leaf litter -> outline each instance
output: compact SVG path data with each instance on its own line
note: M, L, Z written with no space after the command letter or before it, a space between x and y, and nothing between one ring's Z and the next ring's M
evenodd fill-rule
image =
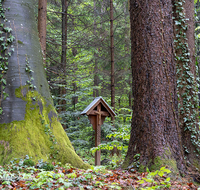
M4 166L0 166L0 189L14 189L12 190L21 189L25 190L28 189L33 189L37 190L41 189L52 190L56 189L60 190L64 189L73 190L93 190L98 189L105 190L120 189L124 190L147 189L155 189L186 190L196 190L200 189L197 185L183 178L170 178L168 175L170 170L169 170L164 167L157 171L153 172L146 172L140 173L133 169L125 170L120 169L110 170L106 169L105 166L92 166L91 169L86 170L75 168L67 164L63 166L60 164L52 163L53 168L50 167L50 171L42 169L38 165L32 166L23 165L23 162L19 163L13 163L9 165Z

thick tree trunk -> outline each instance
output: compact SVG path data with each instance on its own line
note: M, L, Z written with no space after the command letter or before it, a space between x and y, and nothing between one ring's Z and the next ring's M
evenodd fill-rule
M145 166L153 169L157 169L163 165L169 165L176 171L184 171L185 167L183 154L178 123L177 110L176 78L175 71L175 64L173 52L173 32L172 9L171 0L148 0L130 0L131 43L131 63L133 78L133 94L134 102L133 109L132 128L129 146L126 158L124 163L124 167L133 163L135 154L140 154L140 169L143 170Z
M29 8L34 6L34 1L28 0L24 4L22 0L6 0L3 4L4 7L10 7L10 10L6 12L6 18L11 22L6 22L5 25L12 28L12 33L16 40L11 44L15 49L9 60L8 70L6 76L6 81L7 81L5 90L9 95L6 99L2 101L2 105L3 113L0 120L0 164L8 163L11 159L27 155L31 156L34 160L42 159L51 161L53 158L63 163L70 163L76 167L88 168L88 165L84 163L76 154L67 136L57 118L57 115L53 106L52 101L44 71L41 50L38 36L37 27L35 21L33 9ZM33 70L35 72L29 72L29 70ZM28 66L28 72L26 72Z
M47 6L47 0L38 0L38 29L39 35L41 46L43 57L44 64L46 61L46 22Z
M174 21L174 29L175 47L177 70L177 84L179 104L179 122L181 130L181 133L184 150L184 154L185 160L187 157L187 165L190 167L195 165L195 168L199 168L199 160L200 152L199 135L198 112L198 91L197 82L196 78L198 74L197 75L195 60L195 48L194 25L194 1L185 1L181 0L177 1L173 0L174 7L173 11L175 20Z

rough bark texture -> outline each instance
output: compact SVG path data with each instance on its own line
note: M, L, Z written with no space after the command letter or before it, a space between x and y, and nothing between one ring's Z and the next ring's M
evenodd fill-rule
M198 113L198 96L196 76L195 52L194 21L194 0L190 0L192 1L172 0L174 6L173 10L174 14L174 29L175 47L177 70L177 82L179 102L179 125L180 123L182 141L184 149L184 156L187 160L188 167L194 166L195 168L199 168L199 157L200 151L199 136ZM177 6L177 2L182 3L182 6ZM179 9L181 7L184 9ZM184 27L186 28L184 31Z
M63 163L70 163L76 167L88 168L89 166L82 161L76 154L68 138L61 125L57 119L57 115L54 109L47 82L43 65L41 49L33 11L34 2L32 0L28 0L25 2L22 0L6 0L3 4L4 7L10 7L10 10L6 12L6 17L9 21L5 24L13 29L13 33L15 40L12 45L16 49L9 59L8 70L6 76L7 83L6 88L6 92L10 95L2 103L3 114L1 115L0 122L0 164L8 163L11 159L27 155L31 156L35 160L42 159L51 161L53 158ZM35 72L31 74L34 79L32 83L36 86L36 90L30 89L30 85L26 85L26 81L30 79L30 73L25 71L27 62L28 59L28 65Z
M128 93L129 103L129 107L132 108L132 100L133 102L132 97L132 92L130 87L130 91ZM131 76L129 76L129 81L128 81L131 88L132 83L131 85L131 83L132 79L131 81Z
M195 34L194 13L194 0L189 0L191 1L185 1L183 8L185 9L185 13L187 20L188 18L187 22L188 30L187 28L186 34L188 41L188 48L190 53L191 65L190 64L191 68L191 72L195 75L193 76L196 76L196 72L195 57L195 39L194 32Z
M163 165L170 165L174 170L178 171L177 168L182 171L185 169L184 165L184 161L180 139L177 118L177 102L176 85L175 64L173 52L173 32L172 9L171 0L130 0L130 11L131 33L131 63L133 79L132 88L134 100L133 110L132 127L130 141L128 150L124 165L125 166L132 164L134 160L134 155L140 154L140 169L142 170L146 166L152 169L157 169Z
M44 62L45 64L46 56L46 22L47 6L47 0L38 0L38 29L39 35L41 46L42 51L43 55Z

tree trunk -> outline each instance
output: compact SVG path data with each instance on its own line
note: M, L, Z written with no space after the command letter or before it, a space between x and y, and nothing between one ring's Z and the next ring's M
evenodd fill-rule
M41 46L43 57L44 65L46 61L46 22L47 6L47 0L38 0L38 29L39 35Z
M157 169L164 165L168 165L176 171L180 170L182 173L185 169L184 159L182 149L177 113L177 103L175 65L173 50L173 32L172 9L171 0L153 0L149 1L143 0L130 0L131 43L131 63L133 78L133 95L134 101L133 110L132 127L130 141L128 150L124 165L125 167L134 163L134 155L140 154L140 170L144 170L145 166L151 169Z
M114 38L113 23L114 19L113 14L113 0L110 0L110 44L111 60L111 106L114 111L115 109L115 80L114 63ZM114 147L112 151L111 150L111 155L117 154L117 147ZM112 123L114 127L114 122L115 118L113 117L111 117Z
M66 102L65 98L66 92L65 85L66 87L65 78L66 74L66 70L67 58L66 60L67 54L67 14L68 4L67 0L62 0L62 47L61 64L61 77L63 80L61 81L65 81L61 84L64 86L60 87L59 86L60 95L60 99L58 103L59 105L58 112L66 111Z
M111 105L114 111L115 107L115 84L114 80L115 82L114 69L114 39L113 24L113 0L110 0L110 37L111 43L110 47L111 55ZM113 117L112 120L114 119Z
M6 99L2 101L2 105L3 113L0 120L0 164L8 163L12 159L28 155L35 160L41 159L49 161L55 160L65 163L71 163L74 167L88 168L88 165L83 162L76 154L66 134L57 118L57 115L53 105L47 82L43 65L41 49L38 36L37 27L35 21L33 9L29 7L34 7L34 1L28 0L24 4L22 0L8 0L3 3L4 8L10 7L10 11L6 11L6 18L11 22L6 22L5 25L12 28L12 35L16 38L12 45L15 49L9 60L8 70L6 76L6 81L7 81L5 90L9 95ZM32 69L35 72L31 72Z
M174 28L175 48L177 71L177 84L179 104L179 122L181 130L181 133L184 150L184 154L185 160L187 157L187 164L190 168L193 165L199 165L200 148L199 139L198 109L198 88L196 79L197 75L195 60L195 48L194 25L194 0L188 1L178 0L179 4L175 1L173 1L174 6L173 10L174 14Z
M95 87L98 86L98 80L99 82L98 73L98 68L97 55L95 51L94 53L94 85ZM97 11L96 8L96 0L94 0L94 34L97 39L97 31L96 16L97 18L96 11ZM99 95L99 91L96 87L93 91L93 97L98 97Z
M97 56L95 52L94 57L95 61L94 59L95 63L94 70L94 86L97 87L98 85L99 78L98 77L98 65L96 56ZM99 91L96 87L93 91L93 97L98 97L99 95Z
M131 76L130 74L128 83L130 87L130 91L128 92L129 106L131 109L132 107L132 93L131 88L132 90L131 85L132 87L131 82Z

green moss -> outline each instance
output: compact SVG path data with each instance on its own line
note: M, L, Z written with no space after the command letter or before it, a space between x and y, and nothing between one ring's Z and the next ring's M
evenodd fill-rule
M171 152L169 148L167 148L163 154L161 158L161 156L154 157L156 158L152 161L151 159L149 162L147 166L151 171L155 170L159 170L160 168L164 166L168 166L173 172L178 173L179 171L177 167L177 163L175 159L171 158Z
M23 165L30 166L35 166L35 162L30 159L26 160L24 160Z
M140 165L140 166L138 170L138 172L144 172L146 168L147 167L141 164Z
M164 166L168 166L170 169L172 171L176 173L179 173L176 163L176 160L174 159L166 159L162 158L159 156L158 156L153 160L154 161L150 160L147 165L140 164L140 166L138 170L140 172L144 172L146 169L147 166L151 172L152 171L158 170L162 167Z
M195 159L194 159L192 163L192 165L195 165L193 166L199 170L197 171L200 171L200 167L199 160Z
M56 111L52 105L47 106L43 97L36 91L29 91L27 86L22 89L20 88L16 89L15 93L16 97L21 98L26 102L26 108L25 119L21 121L14 121L8 124L0 124L0 139L4 139L0 141L0 164L6 164L11 160L15 158L22 158L26 155L29 155L35 161L42 159L49 162L53 160L51 155L56 155L56 160L64 164L69 162L72 166L82 168L89 168L90 166L83 162L80 158L75 152L64 130L61 125L56 116ZM57 144L53 145L53 141L50 140L50 135L45 133L45 125L48 124L52 133L55 137ZM49 112L54 113L52 118L49 118ZM49 148L54 146L54 149Z
M177 167L177 163L176 160L171 158L171 152L169 148L167 149L166 149L162 156L163 157L159 156L155 157L154 160L149 160L147 164L143 165L141 162L140 165L138 169L139 172L143 172L146 171L146 167L147 167L151 170L150 171L156 170L160 170L159 169L164 166L168 166L173 172L177 173L179 172ZM130 163L130 158L126 157L126 158L122 166L123 170L124 169L128 168L129 165L134 165L134 163Z
M20 44L24 44L22 41L18 40L17 42Z
M41 167L40 168L40 169L44 169L46 171L50 171L54 170L54 166L52 164L46 163Z
M129 157L126 157L121 167L123 169L127 169L130 164L130 160Z
M167 166L176 173L177 173L179 172L177 167L176 160L174 159L164 159L158 156L158 158L157 156L154 160L154 164L151 165L150 168L151 171L155 170L159 170L161 167L166 166Z

